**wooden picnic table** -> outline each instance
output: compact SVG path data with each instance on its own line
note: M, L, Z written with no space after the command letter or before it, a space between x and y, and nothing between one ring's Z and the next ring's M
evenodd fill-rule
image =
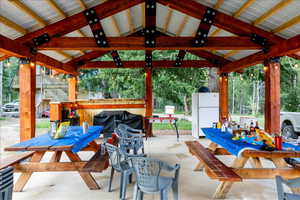
M204 169L209 177L213 179L218 179L220 183L215 192L214 198L225 198L232 186L236 182L240 182L246 179L272 179L278 175L288 179L300 177L300 169L289 166L285 161L284 158L300 158L300 151L296 150L280 151L267 151L256 149L245 149L238 155L233 154L228 151L228 149L222 147L214 141L212 141L207 148L203 147L198 141L189 141L185 143L188 147L191 154L195 156L199 161L194 171L200 171ZM229 155L234 155L235 157L231 166L227 166L215 156L227 156ZM272 162L274 166L273 168L263 166L262 159L266 159ZM244 167L249 160L252 168ZM300 189L296 189L292 192L298 193ZM218 138L218 135L214 136Z
M108 156L101 156L99 149L101 148L94 140L99 137L103 127L101 126L90 126L87 133L83 135L82 127L70 126L64 138L58 139L53 139L47 134L42 135L6 148L4 149L7 151L27 151L26 155L15 156L16 159L9 159L5 162L0 163L0 168L9 165L13 166L16 172L20 172L22 173L14 186L14 191L21 192L34 172L47 172L70 171L78 172L81 177L89 188L90 190L100 189L100 187L92 176L90 172L100 172L108 167ZM95 153L90 161L83 161L78 154L79 151L91 151ZM41 162L46 152L50 152L53 154L49 162ZM61 157L63 152L66 154L70 161L71 162L61 162ZM25 159L30 158L30 161L20 163Z

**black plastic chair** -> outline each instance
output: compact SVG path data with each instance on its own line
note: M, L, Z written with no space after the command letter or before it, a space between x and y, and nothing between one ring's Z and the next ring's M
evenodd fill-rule
M0 200L12 200L13 184L13 168L11 167L6 167L8 168L1 169L0 172Z

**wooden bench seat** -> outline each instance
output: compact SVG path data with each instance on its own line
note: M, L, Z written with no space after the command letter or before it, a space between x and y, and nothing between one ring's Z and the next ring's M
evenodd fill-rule
M15 155L8 157L4 159L0 160L0 169L7 168L5 167L11 166L24 160L30 157L35 153L33 152L27 152L23 153L19 153Z
M196 141L188 141L186 142L185 142L191 154L197 157L198 160L203 163L208 173L211 178L220 180L221 181L226 181L237 182L242 181L242 178L231 169L221 162L217 157L198 142Z
M105 155L101 155L101 150L98 150L93 156L87 163L83 168L82 171L87 172L101 172L106 169L108 168L109 164L109 157L107 153Z

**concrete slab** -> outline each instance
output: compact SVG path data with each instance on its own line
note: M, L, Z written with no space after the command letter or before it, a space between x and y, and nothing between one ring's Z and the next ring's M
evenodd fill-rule
M49 199L54 200L68 199L77 200L85 199L94 200L92 199L113 200L118 200L120 175L117 174L113 182L113 192L109 193L108 188L109 174L110 170L107 170L103 173L95 173L94 176L102 188L101 190L93 191L89 190L77 173L70 172L66 173L35 173L25 187L24 192L14 193L14 200L38 200L42 199L45 200ZM188 152L184 142L186 140L191 140L192 136L182 136L179 143L174 135L168 136L160 136L148 139L146 142L146 151L150 157L158 158L172 164L178 163L181 165L180 180L180 195L181 199L186 200L212 199L212 196L218 184L218 181L211 180L202 172L194 172L193 169L197 162ZM252 180L234 184L227 198L228 199L260 200L269 199L276 199L276 192L274 180ZM127 199L132 199L133 191L133 185L129 185L127 195ZM159 195L146 195L144 199L149 200L154 200L159 199ZM233 157L230 156L223 160L227 164L232 162ZM81 157L89 158L90 154L86 152L80 154ZM263 161L265 166L272 165L267 161ZM200 143L207 144L208 140L203 139ZM171 191L168 198L172 199ZM67 159L64 155L63 159Z

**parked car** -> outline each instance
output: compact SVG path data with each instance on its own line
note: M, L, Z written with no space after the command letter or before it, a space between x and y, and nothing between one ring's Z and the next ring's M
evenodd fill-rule
M280 114L281 126L282 136L286 137L287 138L291 138L295 139L299 137L297 136L300 136L300 112L281 112Z
M46 110L42 112L42 118L49 118L50 116L50 110Z
M3 105L5 106L2 106L2 111L5 112L19 112L19 101L17 100L6 104Z

